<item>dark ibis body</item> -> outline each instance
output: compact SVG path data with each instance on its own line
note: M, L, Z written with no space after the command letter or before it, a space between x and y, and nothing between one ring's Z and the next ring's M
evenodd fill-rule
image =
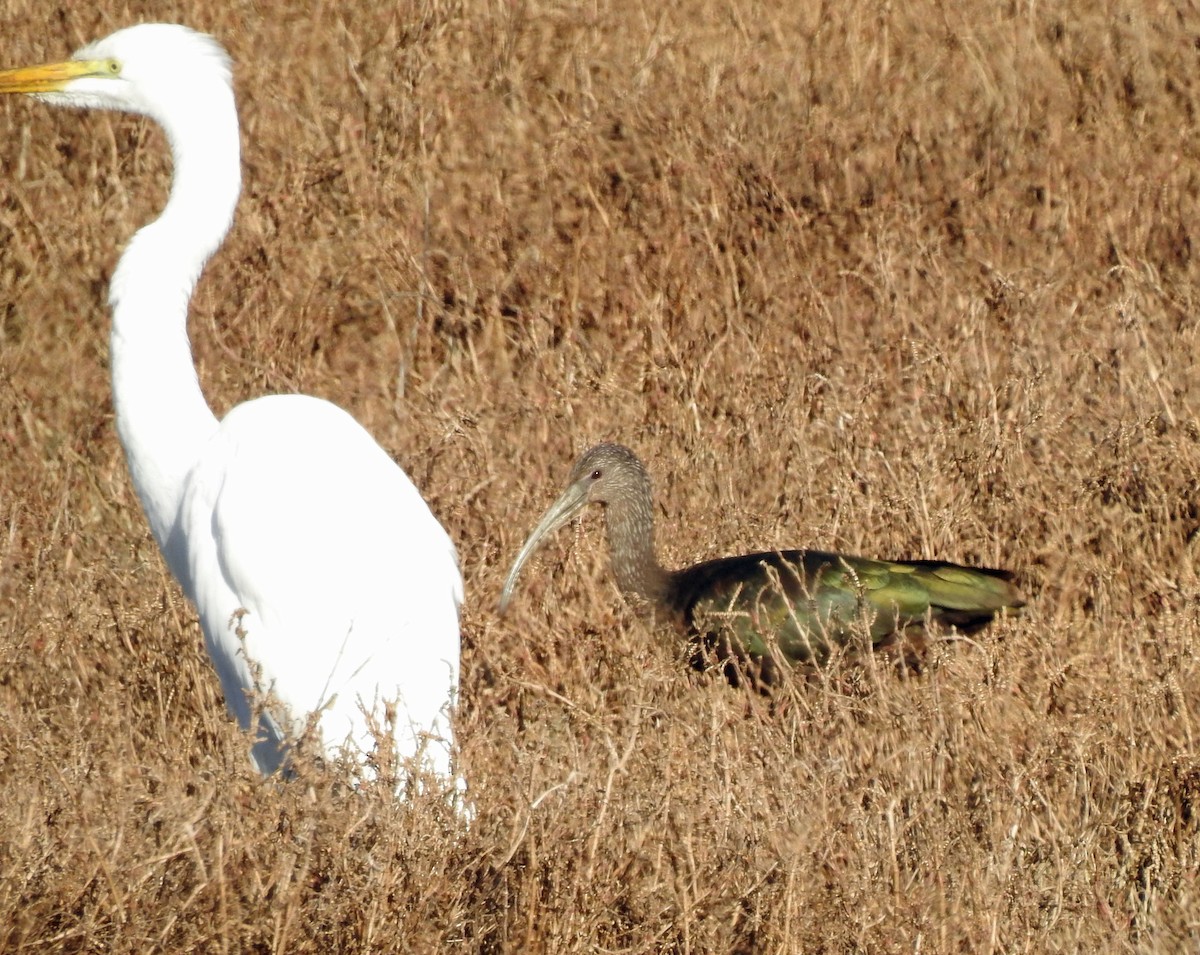
M826 661L832 646L868 639L874 649L900 644L920 649L927 625L942 625L970 632L987 625L999 611L1024 605L1009 572L929 560L888 561L809 550L772 551L717 559L672 572L660 566L655 553L651 484L645 467L628 447L607 443L594 446L575 463L566 490L545 513L519 552L503 588L499 609L503 613L511 599L520 569L542 540L591 503L604 504L612 566L622 593L648 605L659 619L666 618L703 649L738 665L725 667L732 683L744 669L756 680L770 684L777 677L775 660L814 665Z

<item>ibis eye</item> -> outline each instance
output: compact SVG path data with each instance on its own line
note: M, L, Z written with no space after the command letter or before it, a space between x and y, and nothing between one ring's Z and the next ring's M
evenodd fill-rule
M602 469L597 468L591 473L590 477L592 481L598 480L602 477L603 473Z

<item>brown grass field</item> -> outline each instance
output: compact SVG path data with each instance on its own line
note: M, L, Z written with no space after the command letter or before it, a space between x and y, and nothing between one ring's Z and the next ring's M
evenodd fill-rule
M351 789L314 768L288 786L256 777L205 654L194 613L165 569L134 497L114 430L107 372L106 281L127 238L162 206L171 170L161 133L135 118L62 112L19 97L0 103L0 951L110 952L955 953L1196 951L1200 936L1200 608L1200 248L1200 9L1185 3L804 2L467 0L50 5L8 0L1 15L4 66L43 61L139 19L177 19L221 37L235 58L247 183L233 233L199 285L190 326L202 384L218 413L261 393L303 390L350 409L409 472L459 547L467 594L458 735L476 817L462 830L432 795L397 805L382 788ZM511 614L493 611L507 565L581 450L602 438L634 446L655 473L662 556L671 566L753 549L811 546L886 557L935 557L1015 569L1031 605L973 638L938 641L921 674L899 674L882 660L791 681L770 701L686 670L679 653L625 606L609 574L598 513L559 534L528 567Z

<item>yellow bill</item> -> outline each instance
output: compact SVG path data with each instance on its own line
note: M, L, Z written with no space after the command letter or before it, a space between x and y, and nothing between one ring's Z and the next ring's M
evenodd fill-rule
M0 93L43 93L61 91L71 80L86 77L114 76L119 73L120 65L114 60L71 60L61 62L4 70L0 70Z

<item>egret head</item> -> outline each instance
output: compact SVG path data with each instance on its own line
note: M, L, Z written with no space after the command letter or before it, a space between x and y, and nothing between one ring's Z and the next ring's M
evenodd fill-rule
M127 326L134 317L156 322L162 302L186 303L201 269L228 231L240 191L240 135L229 58L217 40L183 26L168 24L142 24L122 29L77 51L70 60L0 71L0 93L25 93L53 105L119 111L143 115L158 123L168 138L175 166L170 200L159 219L141 229L132 240L112 277L110 303L127 303L121 319Z
M0 93L27 93L55 105L95 109L110 109L143 114L159 120L201 107L212 95L213 87L231 89L230 59L215 39L182 26L171 24L142 24L122 29L77 51L69 60L29 67L0 71Z

